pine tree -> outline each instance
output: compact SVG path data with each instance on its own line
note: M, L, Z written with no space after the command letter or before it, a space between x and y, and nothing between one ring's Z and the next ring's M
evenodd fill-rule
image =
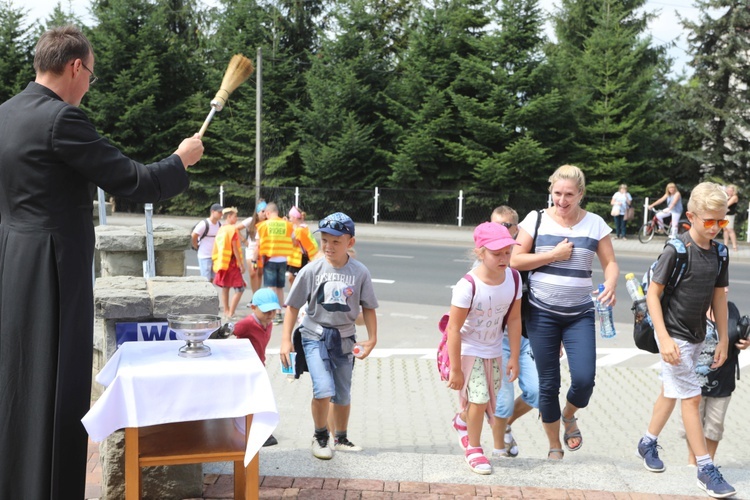
M31 35L33 28L25 26L27 18L27 10L13 7L10 2L1 2L0 7L0 46L2 50L0 54L0 103L5 101L25 88L29 81L34 80L34 71L32 65L32 49L35 42Z
M692 58L689 65L694 68L694 75L688 87L692 103L694 128L700 139L700 147L693 151L693 157L700 163L702 175L722 178L734 183L747 183L750 179L750 84L750 11L745 0L697 0L696 4L701 10L700 22L683 21L683 25L692 32L688 37L689 48ZM709 11L719 11L718 16L712 17Z

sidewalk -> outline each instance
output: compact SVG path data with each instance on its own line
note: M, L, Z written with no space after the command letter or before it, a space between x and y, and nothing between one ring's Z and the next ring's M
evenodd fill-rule
M659 357L643 352L628 366L599 366L592 405L578 413L584 447L575 453L567 452L562 463L546 461L547 445L541 423L532 412L512 426L521 451L517 459L492 459L494 474L485 477L472 473L465 463L450 421L457 404L454 391L447 390L436 374L434 357L422 355L374 356L355 365L349 438L366 449L359 453L336 453L331 461L320 461L311 456L310 380L308 374L291 383L279 371L277 349L270 349L267 364L281 419L275 434L280 444L260 450L261 498L320 498L331 499L370 498L561 498L618 498L626 499L707 497L696 487L696 469L686 466L686 445L676 434L678 414L676 410L660 438L667 470L659 475L646 471L634 453L637 441L645 429L660 383L653 367ZM726 424L727 439L721 442L716 458L726 479L740 492L736 498L750 499L750 460L744 438L746 425L745 416L750 414L750 391L740 383L731 403ZM358 238L472 246L472 228L387 223L375 225L357 224ZM204 464L204 498L232 498L231 463ZM663 237L642 245L636 238L613 241L617 253L645 253L657 257L664 243ZM91 444L86 498L99 498L101 479L97 445ZM144 217L115 215L108 218L110 224L142 224ZM194 218L158 217L154 220L192 228ZM491 429L485 425L482 443L487 456L492 450ZM743 243L734 258L750 259L750 247ZM563 387L568 387L568 371L563 368Z

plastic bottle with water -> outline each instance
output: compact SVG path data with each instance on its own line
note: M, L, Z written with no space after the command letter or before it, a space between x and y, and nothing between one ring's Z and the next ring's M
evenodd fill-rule
M600 283L597 295L594 299L594 302L597 319L599 326L599 333L602 338L611 338L615 337L616 333L613 318L613 310L611 305L606 305L600 302L599 299L604 290L604 285Z
M645 296L641 285L635 277L634 273L629 273L625 275L626 283L626 287L630 296L634 303L632 308L635 315L635 319L636 323L640 323L648 312Z

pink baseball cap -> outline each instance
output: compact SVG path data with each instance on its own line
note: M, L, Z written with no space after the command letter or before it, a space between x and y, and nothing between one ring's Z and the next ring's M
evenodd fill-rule
M499 250L506 247L519 244L510 234L507 228L499 224L491 222L485 222L476 227L473 234L476 248L484 247L490 250Z

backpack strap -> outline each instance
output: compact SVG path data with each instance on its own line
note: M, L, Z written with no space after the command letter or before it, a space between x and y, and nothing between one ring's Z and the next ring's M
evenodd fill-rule
M514 281L514 291L513 300L511 304L503 318L502 327L502 331L504 331L506 327L508 320L509 315L516 301L515 297L518 295L520 284L520 276L519 272L515 269L511 268L512 274Z
M471 284L472 290L472 295L470 303L469 310L471 310L476 292L476 284L473 277L468 273L463 277Z
M665 286L664 295L665 297L671 295L674 291L675 287L679 284L687 268L688 262L688 256L687 249L683 241L677 238L673 238L668 240L665 244L673 247L676 251L676 259L675 264Z
M712 240L712 244L716 250L718 262L719 264L718 268L717 277L720 276L723 270L726 266L728 262L728 248L722 243Z

